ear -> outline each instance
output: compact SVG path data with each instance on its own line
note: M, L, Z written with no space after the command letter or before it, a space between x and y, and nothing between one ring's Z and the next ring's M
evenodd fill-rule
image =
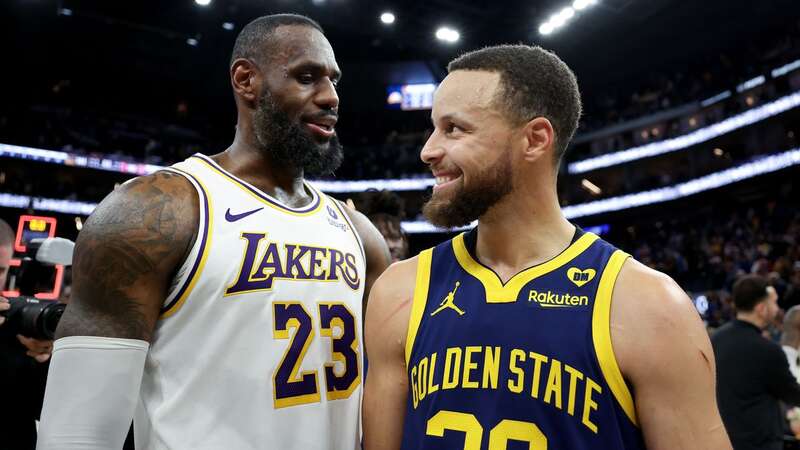
M762 317L766 317L767 309L767 302L765 301L761 301L754 306L753 312L755 312L758 316Z
M555 136L553 127L551 123L547 118L541 117L536 117L525 124L523 128L523 132L526 145L523 158L527 161L533 162L540 159L545 156L552 160L552 155L554 150Z
M230 69L230 76L232 87L237 99L244 101L247 104L255 104L259 95L261 81L259 69L250 59L240 58L234 61Z

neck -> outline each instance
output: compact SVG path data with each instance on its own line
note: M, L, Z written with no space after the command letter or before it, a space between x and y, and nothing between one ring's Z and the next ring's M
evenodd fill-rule
M740 312L736 314L736 319L750 323L754 325L758 328L763 330L766 327L767 323L762 319L752 312L742 313L744 312Z
M575 232L575 227L563 217L557 198L554 181L551 186L531 186L527 188L518 186L502 200L490 208L479 220L479 228L476 252L479 260L494 270L504 282L520 271L551 259L568 247Z
M217 163L237 177L253 185L265 193L292 207L303 206L310 197L303 183L303 169L293 168L277 167L271 160L268 153L259 148L255 135L250 124L240 120L237 126L236 134L233 143L224 152L211 156Z

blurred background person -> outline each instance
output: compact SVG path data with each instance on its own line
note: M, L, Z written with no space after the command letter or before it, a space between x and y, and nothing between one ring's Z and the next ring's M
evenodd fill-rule
M778 313L777 293L764 277L757 275L747 275L739 279L733 286L733 302L736 309L736 319L722 326L711 338L717 367L717 393L720 412L735 450L781 450L785 447L783 441L784 419L779 400L791 405L800 405L800 386L790 371L785 355L780 346L764 337L762 332Z
M36 445L36 422L39 418L43 399L49 360L53 341L38 340L17 334L5 322L5 318L0 317L0 386L4 386L0 404L0 449L27 450L34 450ZM8 224L0 218L0 291L5 289L15 235ZM7 299L1 299L0 310L8 309Z
M362 194L356 207L369 218L383 236L390 250L392 262L396 262L408 258L409 252L408 235L402 230L402 221L405 217L405 205L403 200L399 195L387 190L377 190L371 189Z

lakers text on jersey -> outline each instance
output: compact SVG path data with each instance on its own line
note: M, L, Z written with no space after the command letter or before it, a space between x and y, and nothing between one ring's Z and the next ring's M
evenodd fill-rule
M360 446L360 397L362 374L362 300L365 272L364 249L347 215L337 202L305 184L313 200L304 208L289 208L231 174L204 155L196 155L166 170L185 176L197 190L201 211L197 238L188 258L179 270L164 305L148 355L134 425L137 449L240 449L251 448L310 449L354 449Z

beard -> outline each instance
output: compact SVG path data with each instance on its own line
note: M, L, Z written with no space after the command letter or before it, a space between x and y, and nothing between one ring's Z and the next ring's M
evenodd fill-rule
M265 90L259 100L254 116L254 127L257 143L261 150L267 154L275 165L279 167L302 169L307 176L323 176L332 174L341 164L343 157L343 150L336 134L326 142L317 141L308 131L304 129L299 121L292 121L289 117L277 104L269 91ZM335 112L323 112L322 115L335 115Z
M513 188L511 160L510 153L506 152L492 167L487 168L480 174L472 178L471 186L465 186L463 174L458 185L454 187L454 191L445 197L442 193L434 193L423 208L423 213L427 220L434 225L445 228L452 228L467 225L482 216L494 205L505 197Z

